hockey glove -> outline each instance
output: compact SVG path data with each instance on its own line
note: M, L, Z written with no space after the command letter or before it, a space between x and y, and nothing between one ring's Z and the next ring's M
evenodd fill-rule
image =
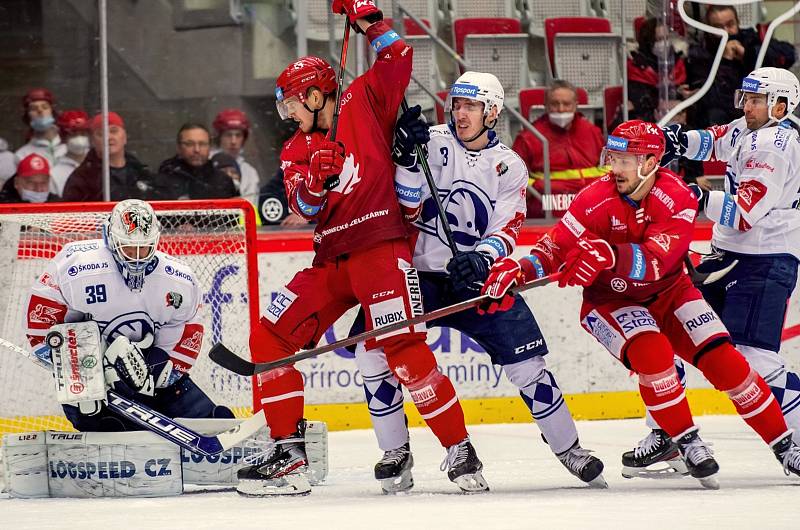
M430 135L428 125L421 117L421 106L417 105L410 108L401 115L396 123L392 154L392 159L396 165L415 171L418 162L415 145L422 145L423 153L427 158L427 149L426 145L430 139Z
M478 313L482 315L487 313L492 314L498 311L507 311L514 305L514 296L508 292L511 287L524 283L524 276L518 261L508 257L504 257L495 261L490 270L487 278L481 291L481 295L488 295L492 300L478 307Z
M686 184L689 188L695 195L698 201L698 213L703 211L705 207L707 200L707 195L699 185L695 183Z
M459 252L447 263L446 268L449 274L449 280L455 292L460 292L464 290L472 290L476 291L480 289L480 285L486 280L493 262L493 258L487 254L473 250L468 252Z
M559 281L559 287L578 285L586 287L592 284L602 270L613 268L616 260L614 251L611 245L606 241L599 239L580 238L577 242L577 246L568 252L565 261L565 266Z
M339 142L333 142L325 140L320 143L317 150L311 155L309 173L305 180L306 188L313 194L319 196L323 195L325 191L332 188L331 183L332 180L338 180L338 176L342 171L344 164L344 145Z
M150 347L153 342L153 334L148 334L143 340L137 343L131 343L127 337L119 335L106 350L104 357L104 363L106 384L111 386L120 381L136 392L153 396L155 384L143 354L142 350Z
M685 154L688 146L688 141L686 133L682 131L681 124L671 124L661 129L666 139L665 151L659 164L663 166Z
M383 15L372 0L334 0L331 7L333 14L342 14L347 15L350 23L357 32L362 32L356 23L358 19L365 19L370 22L376 22L383 19Z

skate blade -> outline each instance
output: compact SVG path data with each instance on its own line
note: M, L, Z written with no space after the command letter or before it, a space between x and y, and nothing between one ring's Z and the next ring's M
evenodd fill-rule
M291 474L276 479L254 480L240 480L236 488L237 493L243 496L250 497L289 496L303 496L311 493L311 487L307 477L303 474Z
M716 490L720 489L720 485L717 479L716 474L711 476L697 479L700 483L705 489Z
M404 471L399 476L386 479L380 480L382 490L385 495L392 495L406 492L412 489L414 485L413 477L410 471Z
M604 478L602 474L601 474L596 477L587 483L590 488L603 489L608 489L608 484Z
M621 475L625 478L670 479L679 479L689 474L685 464L681 459L657 462L647 467L643 468L623 466Z
M453 482L465 493L476 493L487 492L489 491L489 487L480 470L473 474L468 474L462 475L454 479Z

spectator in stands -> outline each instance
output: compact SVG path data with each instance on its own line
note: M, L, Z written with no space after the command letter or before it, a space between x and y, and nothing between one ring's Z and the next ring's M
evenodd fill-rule
M35 88L28 91L23 100L23 120L29 128L26 137L26 144L19 148L15 154L18 161L23 159L32 153L36 153L46 158L52 168L58 158L66 154L66 147L61 141L56 123L56 113L54 96L50 91L44 88Z
M166 191L169 199L197 199L230 198L239 196L233 181L225 172L216 167L209 158L210 150L210 133L203 125L194 123L187 123L180 128L177 138L177 155L164 161L159 168L160 184Z
M244 145L249 136L251 125L245 113L239 109L229 108L219 112L212 123L216 134L215 139L217 147L211 152L212 156L218 152L222 151L235 158L240 170L241 180L235 184L241 196L257 206L260 181L259 175L255 168L244 159Z
M741 80L754 68L762 43L757 30L750 28L740 28L738 14L734 6L720 5L709 5L704 18L709 25L727 30L729 38L713 85L696 107L701 113L693 127L704 127L716 124L726 124L742 115L742 111L734 108L732 104L735 90L740 88ZM689 86L696 89L700 87L708 77L720 40L712 34L705 34L704 41L690 47L687 63L687 73ZM789 68L795 63L795 49L790 43L771 39L762 66Z
M50 167L46 158L35 153L31 153L21 160L17 167L15 176L7 180L0 191L0 203L40 203L57 201L59 198L49 192L50 178Z
M638 50L631 52L627 62L628 83L629 119L639 119L650 122L656 122L677 101L689 96L690 91L686 81L686 71L683 55L673 47L667 27L663 24L659 24L655 18L650 18L644 22L637 33ZM661 104L659 98L659 61L665 58L671 66L669 104Z
M127 135L123 119L115 112L108 112L108 151L110 170L110 197L112 201L134 198L149 200L161 198L154 178L148 167L131 154L126 151ZM102 168L103 141L102 114L96 114L90 122L91 142L92 147L81 164L75 169L66 182L62 197L64 201L103 201Z
M286 196L282 169L278 168L273 176L260 190L258 212L260 223L264 225L278 225L288 228L296 228L310 225L305 219L289 210Z
M61 113L57 120L60 135L67 148L67 153L63 156L58 158L51 170L50 191L61 198L67 180L72 173L84 160L90 148L89 131L89 116L82 110L68 110Z
M568 206L571 196L605 173L598 165L604 142L600 129L577 111L577 90L570 82L555 79L546 91L545 105L547 113L533 122L533 126L545 136L549 143L552 198L544 196L545 206L540 199L544 191L544 166L542 143L530 132L523 129L514 141L513 148L525 161L531 176L528 196L527 217L544 217L544 209L552 209L556 215L562 215Z
M10 178L16 173L17 160L13 152L9 150L9 146L5 139L0 138L0 187Z

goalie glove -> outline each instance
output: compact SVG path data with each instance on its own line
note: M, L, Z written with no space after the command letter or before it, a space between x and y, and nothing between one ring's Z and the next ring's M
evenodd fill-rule
M120 380L131 389L138 393L152 396L156 386L142 351L150 347L153 343L153 335L148 333L143 340L137 343L130 342L126 336L118 336L106 350L104 356L105 379L108 386L112 386Z

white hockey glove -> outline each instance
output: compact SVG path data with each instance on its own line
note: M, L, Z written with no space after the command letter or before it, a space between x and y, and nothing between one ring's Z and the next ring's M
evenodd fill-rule
M155 388L155 383L145 359L142 350L150 347L153 343L153 335L148 333L143 340L137 343L131 343L127 337L119 335L105 351L104 362L106 385L111 386L120 380L136 392L153 396Z

